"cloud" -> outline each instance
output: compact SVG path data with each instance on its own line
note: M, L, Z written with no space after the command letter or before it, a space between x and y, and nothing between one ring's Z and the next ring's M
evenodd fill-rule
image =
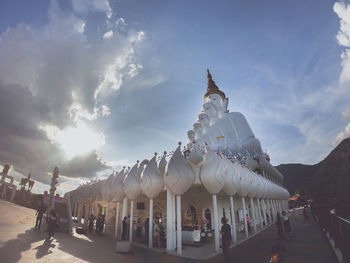
M339 133L336 138L335 142L332 144L337 145L338 145L341 141L347 138L350 138L350 124L349 122L345 128L345 130Z
M112 37L113 35L113 31L111 30L107 32L103 35L103 39L108 39Z
M350 23L350 4L347 4L343 2L339 2L335 3L333 8L335 13L337 14L340 20L340 26L339 31L336 37L338 41L339 45L345 48L341 56L342 60L342 68L343 66L342 72L340 78L340 83L342 84L349 81L350 79Z
M101 118L107 118L112 114L111 109L105 102L105 96L121 88L133 78L140 74L143 69L143 60L138 58L137 51L145 38L145 32L132 30L122 34L117 31L108 35L110 41L104 41L96 35L96 41L90 42L85 34L87 22L86 15L90 12L104 12L112 24L112 12L108 1L86 1L72 0L73 11L62 10L57 1L52 1L48 13L48 24L35 28L25 24L20 24L13 28L9 28L0 37L0 164L8 163L14 166L14 171L25 176L32 167L32 178L43 184L50 184L52 171L55 166L60 166L63 178L91 178L111 168L101 158L95 150L67 159L60 140L54 140L50 131L62 134L67 131L78 131L82 125L96 134L105 140L103 134L95 123ZM125 19L115 21L116 25L126 27ZM144 87L136 84L130 87ZM88 143L89 137L84 140Z

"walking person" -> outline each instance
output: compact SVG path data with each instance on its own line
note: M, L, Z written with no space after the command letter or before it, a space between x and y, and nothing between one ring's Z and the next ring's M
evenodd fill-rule
M50 212L50 214L48 218L47 217L48 225L48 239L51 239L51 237L54 237L56 226L57 225L56 220L56 213L54 209L53 208Z
M88 224L89 232L92 232L94 224L94 217L91 213L91 215L88 220Z
M223 224L221 228L222 242L222 247L224 256L227 263L230 262L229 255L229 249L232 239L231 232L231 228L229 224L227 223L228 219L227 220L224 216L221 221L222 225Z
M247 225L248 229L248 233L251 234L251 228L250 223L251 225L251 220L248 214L246 214Z
M141 218L138 218L138 220L136 226L136 239L139 240L141 239L142 235L142 222Z
M291 227L289 218L288 214L284 211L282 212L282 216L284 231L288 234L286 235L290 235L291 231Z
M277 219L276 223L277 231L279 239L283 238L283 230L282 223L282 219L279 213L277 213Z
M145 241L148 242L149 238L149 218L147 218L144 224L145 230Z
M36 213L37 216L36 221L35 228L36 228L40 229L43 216L44 212L45 214L46 208L46 207L44 203L41 203L41 204Z
M122 240L126 240L127 232L127 217L125 216L122 222Z

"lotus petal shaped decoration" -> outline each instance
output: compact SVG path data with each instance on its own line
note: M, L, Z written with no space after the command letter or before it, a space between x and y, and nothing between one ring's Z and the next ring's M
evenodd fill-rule
M226 180L225 176L226 178L225 164L221 157L219 156L213 151L208 147L207 146L207 151L205 155L201 173L200 178L202 185L207 189L209 193L214 194L216 194L220 192L224 185Z
M123 184L123 190L125 193L128 199L133 200L137 199L140 195L142 191L141 186L140 176L139 169L143 169L143 165L139 167L138 161L126 175Z
M159 168L157 167L156 156L154 156L147 165L143 171L141 175L141 188L143 192L148 198L153 199L151 198L156 198L162 190L164 185L163 176L162 176Z
M182 153L181 153L180 144L172 156L168 163L166 167L166 171L164 179L166 185L171 192L176 195L181 195L185 193L189 189L193 183L195 178L195 175L189 163L185 159Z
M111 194L114 200L118 201L122 201L125 197L126 196L123 190L123 182L125 178L125 166L114 178L111 184Z
M236 162L232 163L231 161L226 158L224 158L224 160L226 164L226 172L225 183L223 187L224 192L228 195L231 196L235 195L238 191L240 187L240 182L237 168L238 162Z

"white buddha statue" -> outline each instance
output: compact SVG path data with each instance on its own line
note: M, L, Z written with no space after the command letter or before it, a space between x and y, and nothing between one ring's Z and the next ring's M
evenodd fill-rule
M209 119L208 114L204 113L202 113L198 115L197 122L198 122L202 125L203 129L203 133L204 132L210 127L210 123Z
M224 151L228 149L234 152L243 150L247 150L250 152L261 151L261 146L259 141L255 137L248 123L243 115L238 112L232 112L228 113L227 109L227 102L228 100L223 92L219 90L212 78L212 77L208 69L208 84L207 91L204 97L205 102L202 107L202 113L206 114L209 120L210 127L203 128L206 124L206 117L200 114L198 120L201 125L201 133L196 133L196 139L198 142L203 141L203 137L209 137L211 142L207 144L214 150Z

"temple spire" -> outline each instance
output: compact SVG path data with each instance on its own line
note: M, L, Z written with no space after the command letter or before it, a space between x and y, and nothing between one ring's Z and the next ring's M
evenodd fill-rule
M210 95L213 94L217 94L221 96L221 97L223 101L226 97L225 94L221 91L220 91L218 87L215 83L215 81L213 81L212 76L210 73L209 69L207 69L207 76L208 80L207 91L205 95L204 94L204 99Z

